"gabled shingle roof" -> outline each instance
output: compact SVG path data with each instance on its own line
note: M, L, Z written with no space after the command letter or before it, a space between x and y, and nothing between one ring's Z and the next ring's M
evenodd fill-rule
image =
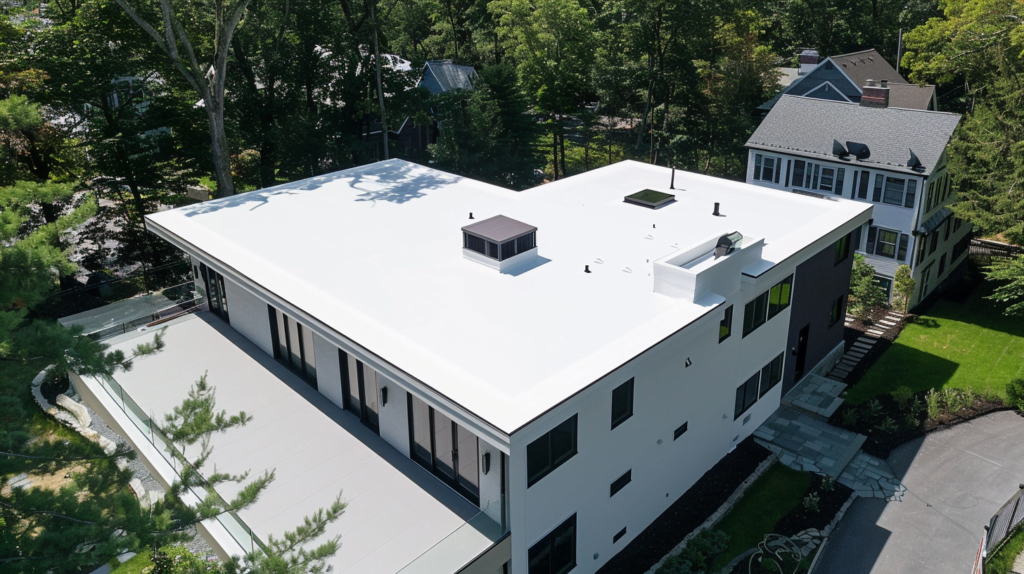
M471 66L457 65L448 60L431 60L426 63L422 85L432 93L437 94L455 89L473 90L472 80L476 75L475 69Z
M909 83L874 49L863 50L863 51L829 57L836 65L842 71L859 86L866 86L866 80L871 79L878 81L885 79L892 83L900 83L905 84Z
M858 160L849 155L844 161L854 164L927 176L936 165L961 118L958 114L914 109L865 107L857 104L786 95L781 97L747 142L746 147L792 154L812 158L839 160L833 153L833 141L865 144L870 151L870 158ZM920 160L924 170L916 171L908 168L911 149Z

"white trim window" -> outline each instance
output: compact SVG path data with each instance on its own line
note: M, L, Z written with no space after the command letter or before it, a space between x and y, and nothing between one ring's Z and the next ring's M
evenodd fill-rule
M753 180L762 181L778 184L780 180L781 166L782 162L781 158L759 154L755 154L754 159L754 171Z
M843 191L845 175L845 168L837 168L802 160L795 160L793 164L793 186L805 189L834 193L836 195L842 195Z
M909 235L900 233L897 231L886 229L870 225L868 233L866 252L873 255L894 259L905 262L907 259L907 252L909 244Z
M912 208L915 202L917 181L914 179L886 176L884 182L884 187L880 198L877 192L873 201L880 201L887 204Z

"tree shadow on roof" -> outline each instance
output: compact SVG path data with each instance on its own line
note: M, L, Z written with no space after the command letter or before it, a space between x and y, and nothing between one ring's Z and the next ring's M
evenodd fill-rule
M239 208L256 209L268 203L271 197L281 195L290 195L319 189L331 183L348 180L347 185L358 193L356 201L383 201L400 204L423 197L429 192L460 181L465 178L402 160L389 160L321 175L260 190L238 194L227 198L218 199L182 208L182 213L188 218L226 209Z

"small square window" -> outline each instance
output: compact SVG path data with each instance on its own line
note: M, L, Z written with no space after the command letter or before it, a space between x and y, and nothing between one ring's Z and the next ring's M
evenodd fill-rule
M626 527L623 527L620 531L613 536L613 544L617 542L625 535L627 531Z
M631 482L631 470L629 470L613 482L611 483L610 488L610 496L613 496L623 488Z
M633 415L633 394L634 380L632 378L613 390L612 395L611 424L611 428L613 429Z
M679 427L674 431L674 440L678 439L681 436L687 432L688 428L688 422L689 421L685 422Z

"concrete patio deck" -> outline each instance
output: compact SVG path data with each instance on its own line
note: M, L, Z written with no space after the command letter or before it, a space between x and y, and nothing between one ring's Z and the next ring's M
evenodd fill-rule
M341 549L330 562L336 572L397 572L435 548L424 562L437 566L439 559L457 569L491 546L493 534L466 523L481 512L333 403L216 317L204 312L172 321L165 334L166 347L161 353L136 360L133 370L116 374L116 381L156 422L183 400L192 384L205 373L216 390L217 406L233 413L243 410L253 417L252 423L213 437L214 451L206 470L232 473L251 472L252 478L273 469L277 477L254 505L240 513L241 519L264 541L300 524L303 517L331 504L339 492L348 506L341 518L328 529L326 536L341 535ZM113 348L129 352L137 343L149 341L154 328L147 333L134 333L110 340ZM229 483L217 489L226 500L234 496L241 487ZM458 544L437 545L458 530Z

